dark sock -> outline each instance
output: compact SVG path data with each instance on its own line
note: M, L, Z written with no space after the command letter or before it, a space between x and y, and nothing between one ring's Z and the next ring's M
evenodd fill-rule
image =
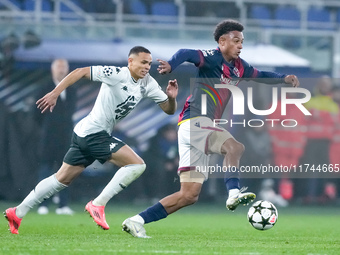
M231 189L240 189L240 179L238 178L225 178L225 184L228 191Z
M232 189L240 189L240 173L238 168L236 168L236 171L228 172L228 170L225 174L225 176L224 180L227 191L228 191Z
M154 205L148 208L144 211L139 214L144 220L146 225L146 223L148 223L160 220L161 219L165 218L169 215L168 214L163 206L160 202L159 202Z

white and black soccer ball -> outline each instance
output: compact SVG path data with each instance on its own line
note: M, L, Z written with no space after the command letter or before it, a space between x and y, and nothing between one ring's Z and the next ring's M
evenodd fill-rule
M277 221L278 217L278 212L276 208L272 203L268 201L260 200L261 201L256 201L249 209L247 216L249 222L255 229L260 230L265 230L269 229L273 227Z

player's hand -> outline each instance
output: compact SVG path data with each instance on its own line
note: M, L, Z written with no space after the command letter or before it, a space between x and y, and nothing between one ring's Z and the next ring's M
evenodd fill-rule
M41 110L41 113L43 113L49 109L50 111L51 112L52 112L55 106L57 101L58 95L54 95L53 91L48 93L43 97L36 101L37 108Z
M177 97L178 91L178 84L176 79L172 80L169 80L168 85L166 89L166 94L167 94L169 98L175 99Z
M164 60L158 59L156 60L160 63L157 69L160 74L167 74L171 72L171 68L170 64L166 61Z
M300 83L297 77L298 76L292 75L287 75L284 79L285 83L290 84L292 84L293 87L299 87Z

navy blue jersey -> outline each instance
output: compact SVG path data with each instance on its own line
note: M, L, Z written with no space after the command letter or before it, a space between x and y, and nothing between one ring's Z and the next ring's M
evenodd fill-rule
M204 116L214 119L220 119L231 96L231 92L225 88L214 88L214 84L224 84L238 86L241 79L248 80L258 78L272 78L270 79L264 79L260 82L275 84L280 83L284 83L284 78L286 75L273 72L268 72L260 71L250 65L242 59L238 58L230 63L224 59L219 49L219 48L211 50L195 50L181 49L169 60L172 70L185 61L193 63L198 67L194 88L191 95L189 96L179 117L179 123L187 119L195 117L202 116L201 111L201 98L202 94L208 94L211 96L207 96L207 114Z

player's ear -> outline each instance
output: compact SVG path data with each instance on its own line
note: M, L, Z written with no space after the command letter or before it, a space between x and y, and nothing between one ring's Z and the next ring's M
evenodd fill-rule
M223 34L222 37L221 35L218 41L219 44L224 45L226 40L226 38Z
M128 60L128 65L132 65L130 64L132 63L134 59L131 57L129 57Z

